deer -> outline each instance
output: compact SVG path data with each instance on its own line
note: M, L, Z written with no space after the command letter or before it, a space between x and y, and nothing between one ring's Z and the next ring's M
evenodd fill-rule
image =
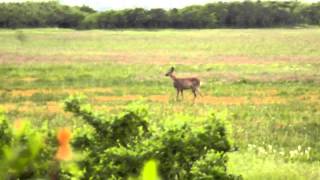
M183 98L183 90L191 89L194 96L194 101L197 97L197 93L201 96L199 88L200 88L200 81L199 79L195 77L179 78L178 78L173 74L175 70L174 67L171 67L167 73L166 72L165 76L169 76L172 80L173 81L173 85L177 92L176 98L178 101L179 97L179 93L181 93L181 97Z

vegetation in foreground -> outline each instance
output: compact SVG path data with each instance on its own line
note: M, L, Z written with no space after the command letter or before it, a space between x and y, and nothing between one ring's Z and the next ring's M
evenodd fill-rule
M174 119L192 124L193 128L203 126L205 114L213 110L219 112L227 111L229 120L233 130L231 135L238 150L229 154L228 169L231 174L241 175L246 179L282 179L286 177L292 179L317 179L319 175L319 108L319 63L317 59L320 55L317 49L319 45L319 29L223 30L197 30L131 31L81 31L50 29L18 30L0 30L0 60L1 96L0 101L9 120L27 119L36 127L41 127L45 122L50 127L70 126L76 128L82 127L85 123L80 119L63 112L62 102L70 95L80 92L86 94L93 108L106 113L117 113L130 102L142 100L147 105L152 116L152 122L157 126L169 123ZM169 79L163 74L173 65L177 68L177 76L198 76L203 82L201 90L204 95L193 104L191 94L186 92L185 100L175 102L175 92Z
M66 129L62 129L58 134L58 143L52 137L53 131L47 127L40 132L30 128L23 121L16 121L12 129L6 120L2 117L0 122L1 144L0 158L2 162L0 175L6 179L28 179L32 178L71 179L77 178L86 179L127 179L131 177L138 177L142 169L143 163L151 159L156 159L159 163L159 173L161 178L166 179L241 179L241 177L227 174L227 154L232 148L226 124L225 116L212 114L203 123L201 127L193 128L189 122L183 122L179 118L171 120L176 123L158 126L153 125L148 116L148 111L140 105L133 105L117 116L107 117L92 111L90 105L84 104L82 96L68 98L65 104L65 109L82 118L85 122L83 127L76 128L72 143L76 151L81 154L81 158L72 164L64 162L74 159L70 145L71 133ZM56 157L52 156L54 148L57 152ZM59 144L56 149L55 144Z

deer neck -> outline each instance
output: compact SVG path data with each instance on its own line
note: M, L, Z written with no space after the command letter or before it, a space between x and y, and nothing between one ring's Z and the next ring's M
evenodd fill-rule
M177 79L176 76L175 76L172 74L170 74L170 78L174 81L178 80Z

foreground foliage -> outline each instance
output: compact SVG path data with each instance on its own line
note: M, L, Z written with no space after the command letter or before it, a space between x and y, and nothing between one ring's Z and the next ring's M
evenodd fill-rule
M111 179L116 179L130 176L137 176L144 162L150 159L157 159L159 162L159 168L160 176L165 179L195 179L204 177L213 178L233 179L237 177L227 174L226 167L226 152L230 151L232 146L230 141L228 135L224 120L212 114L201 128L192 128L188 123L180 123L170 126L163 126L153 129L149 123L147 110L139 105L131 105L123 112L116 116L108 117L93 112L88 104L84 104L84 99L80 96L76 96L68 99L65 104L65 109L84 119L92 128L89 133L82 131L75 135L74 142L74 147L80 149L86 149L86 158L79 165L85 170L85 178L102 179L106 178ZM173 121L179 121L178 118Z
M12 128L7 120L2 116L0 125L1 141L0 147L1 171L1 177L8 179L31 178L38 177L71 179L75 178L88 179L146 179L147 177L169 179L241 179L240 177L228 174L226 166L227 159L226 155L232 148L224 116L210 115L202 126L198 128L193 128L185 122L162 126L155 128L150 123L147 109L143 105L135 104L128 106L123 112L110 117L94 112L82 96L73 96L65 101L65 110L71 112L75 115L81 117L86 123L81 127L77 127L74 131L72 139L73 149L79 154L73 155L69 146L71 134L67 128L59 130L56 141L53 130L46 127L39 130L34 129L27 122L17 121ZM144 163L153 158L158 161L150 161L143 169ZM155 170L157 162L160 166Z

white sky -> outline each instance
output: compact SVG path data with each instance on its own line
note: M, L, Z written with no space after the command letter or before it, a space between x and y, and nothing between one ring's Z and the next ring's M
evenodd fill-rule
M152 8L163 8L167 9L174 8L179 8L184 7L190 5L199 4L203 4L211 2L224 1L235 1L233 0L57 0L61 2L60 3L68 5L86 5L91 7L97 10L118 9L132 8L137 7L141 7L149 9ZM0 2L22 2L27 0L0 0ZM320 0L301 0L299 1L308 2L315 2L320 1ZM45 0L28 0L31 1L47 1Z

